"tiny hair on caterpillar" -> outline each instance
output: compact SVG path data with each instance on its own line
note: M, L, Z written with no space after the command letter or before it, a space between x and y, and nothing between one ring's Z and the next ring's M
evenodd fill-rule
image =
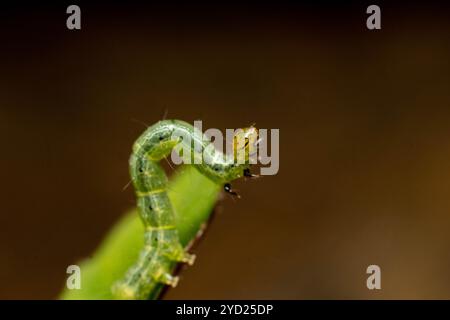
M113 296L118 299L156 299L160 288L166 285L175 287L180 279L172 274L175 266L179 263L193 264L196 256L188 252L181 244L175 222L175 214L167 193L168 179L159 162L170 154L175 147L182 145L184 152L189 151L191 157L205 157L211 160L189 165L194 166L199 172L217 184L223 186L224 191L232 195L238 196L231 186L232 181L242 177L256 177L250 172L251 158L249 144L257 142L258 130L253 126L237 130L233 140L233 151L234 157L227 157L219 150L209 147L212 143L206 135L196 133L194 127L188 123L178 120L162 120L151 126L135 141L129 163L130 176L135 190L138 210L144 227L144 245L135 264L127 271L123 278L115 283L112 288ZM190 139L179 139L180 135L190 137ZM193 145L201 147L194 149Z

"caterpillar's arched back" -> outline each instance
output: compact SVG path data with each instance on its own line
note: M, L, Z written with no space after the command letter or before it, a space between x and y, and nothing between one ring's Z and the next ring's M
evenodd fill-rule
M247 128L237 132L241 139L235 139L234 144L235 154L244 152L245 163L239 165L233 157L225 157L220 151L208 147L212 142L202 135L194 134L194 127L187 123L177 120L163 120L148 128L135 142L130 160L130 173L137 197L137 204L145 230L145 244L136 263L127 272L124 278L113 286L113 293L117 299L149 299L156 298L158 288L165 284L173 286L177 284L178 278L172 275L173 265L179 262L193 264L195 256L187 253L180 242L175 224L173 209L167 194L167 177L158 162L169 154L176 145L183 144L183 150L189 150L192 157L205 157L210 159L199 164L193 164L200 172L215 182L222 185L227 192L233 193L230 186L229 182L243 176L252 176L249 172L249 157L247 143L243 145L238 141L248 141L250 136L254 138L257 134L257 130L253 127ZM178 137L186 136L191 138L185 140ZM201 147L197 150L194 145Z

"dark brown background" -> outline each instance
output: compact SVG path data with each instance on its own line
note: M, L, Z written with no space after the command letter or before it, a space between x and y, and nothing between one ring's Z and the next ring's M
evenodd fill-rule
M449 10L436 4L382 5L382 31L370 32L365 26L367 4L337 7L324 2L316 5L201 5L144 6L140 4L82 5L82 31L70 31L65 28L66 5L51 7L3 8L0 18L0 134L1 140L0 299L56 298L65 281L65 267L91 254L111 225L135 202L131 188L121 191L129 179L127 161L133 141L146 127L137 122L154 123L168 110L168 117L187 120L202 119L205 127L236 128L255 122L260 128L280 128L280 174L238 185L244 199L234 202L227 198L219 204L219 213L208 236L200 246L196 266L186 269L179 287L169 293L167 298L290 298L450 298L450 81ZM367 291L365 269L372 263L382 267L382 291Z

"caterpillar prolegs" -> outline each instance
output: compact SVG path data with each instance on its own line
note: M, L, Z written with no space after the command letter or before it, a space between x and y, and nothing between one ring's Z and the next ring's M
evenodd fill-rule
M229 182L243 176L252 176L249 171L250 157L248 145L251 140L255 141L257 136L257 129L253 127L237 130L233 145L234 157L226 157L221 151L214 148L211 141L204 135L195 131L193 126L185 122L177 120L163 120L148 128L136 141L133 146L133 151L129 161L130 169L130 174L135 190L139 212L145 228L144 241L144 246L135 265L128 270L123 279L116 283L112 288L114 296L118 299L149 299L156 298L155 293L162 285L176 286L178 278L172 275L173 266L177 263L193 264L195 256L187 252L180 242L175 224L175 217L172 206L167 194L167 186L168 180L163 169L158 165L159 161L169 155L174 147L182 146L181 150L188 151L188 156L194 159L200 158L205 161L194 161L193 165L201 173L216 183L224 186L225 191L234 194ZM241 155L245 161L236 161Z

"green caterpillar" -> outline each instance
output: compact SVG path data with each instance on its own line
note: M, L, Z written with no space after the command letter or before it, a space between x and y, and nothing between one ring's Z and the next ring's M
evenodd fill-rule
M187 263L191 265L194 261L195 256L187 252L180 242L175 224L175 217L172 206L167 194L167 177L158 162L170 154L175 147L183 147L184 152L189 151L188 156L195 159L202 159L201 163L196 161L191 162L199 172L218 184L223 185L226 192L236 195L229 182L243 176L253 177L249 170L250 164L249 158L250 154L249 141L256 141L257 129L252 126L248 128L238 130L233 139L233 145L234 157L227 157L221 152L212 147L210 139L195 131L193 126L185 122L177 120L163 120L148 128L137 140L133 146L133 151L129 161L131 178L135 189L140 216L145 228L145 244L136 263L127 272L124 278L116 283L112 288L113 294L117 299L155 299L164 285L176 286L179 278L172 275L173 270L177 263ZM244 161L235 161L243 157ZM185 139L179 137L189 137Z

